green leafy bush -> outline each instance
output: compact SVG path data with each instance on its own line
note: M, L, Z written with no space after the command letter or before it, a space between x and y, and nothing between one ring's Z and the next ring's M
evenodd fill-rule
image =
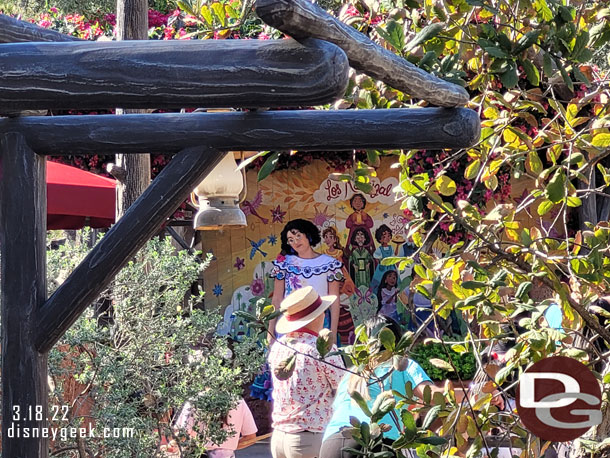
M120 272L105 295L112 303L112 313L104 321L92 308L83 314L49 354L49 371L53 384L49 405L70 405L69 424L61 423L57 427L86 425L89 418L94 420L95 438L84 439L80 445L99 456L118 458L140 456L159 456L163 437L178 440L184 456L200 456L207 441L223 441L227 435L222 426L226 414L241 394L241 388L260 367L263 361L259 346L249 340L233 345L234 358L230 358L227 339L214 334L221 317L216 311L198 309L203 291L193 296L191 287L207 264L197 256L175 249L167 238L153 240ZM50 291L57 287L88 250L87 244L69 243L48 252L48 267ZM196 439L187 438L183 432L173 430L172 424L187 399L193 404L199 419L208 426ZM79 444L73 438L54 446L78 449ZM104 428L121 432L118 437L103 437Z
M471 352L459 353L455 352L449 345L444 345L439 342L433 342L425 344L419 344L414 347L410 356L414 360L424 369L431 379L439 381L449 379L458 379L467 380L472 379L476 371L476 361L474 356ZM429 361L434 358L449 362L449 357L457 370L457 373L453 371L448 371L436 366ZM450 354L448 358L447 352Z

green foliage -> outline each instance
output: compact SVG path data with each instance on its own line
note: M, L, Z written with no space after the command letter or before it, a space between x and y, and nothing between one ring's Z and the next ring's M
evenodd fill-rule
M440 381L448 379L455 379L468 380L472 379L476 371L477 367L475 358L472 352L467 352L459 353L453 350L448 343L433 342L429 343L416 345L412 350L410 354L412 359L419 363L431 379ZM453 371L448 371L438 367L429 361L434 358L449 362L457 369L457 373Z
M74 405L93 399L91 416L95 419L96 439L87 439L86 448L102 452L107 457L157 456L161 436L177 439L186 456L199 456L207 440L222 441L227 436L222 427L225 416L241 394L241 387L264 362L258 344L250 340L235 344L233 349L234 359L228 358L227 340L214 334L221 317L216 311L205 311L198 308L202 293L192 296L191 287L207 264L198 257L175 249L168 238L152 240L117 276L104 296L112 301L112 315L105 320L90 309L86 311L52 350L49 358L50 374L54 382L51 405L64 405L74 401ZM50 289L54 289L88 250L87 244L66 243L57 250L49 250L48 267ZM197 438L191 439L171 426L185 401L190 401L196 410L198 419L207 426ZM103 428L124 428L134 433L132 437L102 438ZM82 412L73 406L70 413L71 425L80 425ZM74 393L74 379L80 383Z

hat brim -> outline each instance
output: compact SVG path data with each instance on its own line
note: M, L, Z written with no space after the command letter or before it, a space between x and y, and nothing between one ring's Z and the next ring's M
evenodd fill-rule
M330 295L328 296L323 296L320 298L322 302L316 309L316 310L305 316L297 320L291 321L287 319L286 315L282 314L278 319L276 326L276 332L283 334L289 333L301 328L312 322L314 320L328 309L332 303L334 303L338 296Z

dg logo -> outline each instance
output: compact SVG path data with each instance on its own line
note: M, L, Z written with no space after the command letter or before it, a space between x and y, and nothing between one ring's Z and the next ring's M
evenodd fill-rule
M599 383L591 371L583 364L569 357L555 356L538 361L520 376L517 394L517 411L525 427L535 435L542 439L557 442L571 441L583 435L590 427L602 423L601 404L601 391Z

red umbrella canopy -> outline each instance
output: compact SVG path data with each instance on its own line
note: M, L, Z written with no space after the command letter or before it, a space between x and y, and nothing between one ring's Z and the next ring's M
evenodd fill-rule
M47 161L47 229L79 229L86 225L95 228L109 227L115 220L116 190L116 181L73 167L55 162Z

